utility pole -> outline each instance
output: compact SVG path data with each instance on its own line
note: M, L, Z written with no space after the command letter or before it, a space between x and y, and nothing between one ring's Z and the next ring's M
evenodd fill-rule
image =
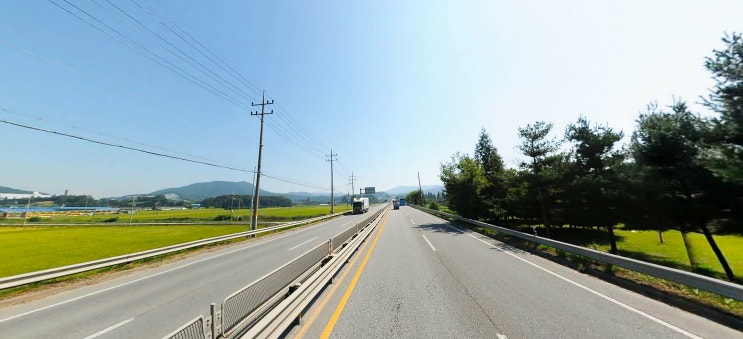
M423 193L421 184L420 179L420 173L418 172L419 190L421 196L422 202L425 208L425 197Z
M330 159L326 159L326 161L329 161L331 165L331 209L330 213L332 214L336 213L334 211L334 192L333 171L333 162L338 160L337 159L337 154L333 154L332 147L331 150L330 155L325 155Z
M33 195L34 194L30 195L27 202L26 211L24 214L24 217L23 226L25 226L29 211L30 207L30 202Z
M233 219L233 210L234 196L234 190L231 196L230 213L230 219L229 223L231 224Z
M136 200L136 196L135 194L132 198L132 210L130 212L129 226L131 226L132 222Z
M351 186L351 193L353 194L351 198L352 199L353 199L355 194L354 183L357 178L353 175L353 171L352 170L352 174L349 178L349 179Z
M265 106L274 104L273 100L267 102L265 99L265 91L263 91L262 102L257 104L251 102L251 106L261 106L261 112L251 112L251 116L260 115L260 129L259 146L258 161L256 175L254 196L252 205L250 225L250 230L256 230L258 213L257 213L259 202L259 189L260 183L261 163L263 142L262 144L263 134L264 118L266 114L273 114L273 110L269 113L265 113Z
M239 198L238 201L237 219L238 223L241 221L240 214L241 204L241 200L243 199Z
M252 184L254 187L255 189L255 178L257 171L256 173L256 169L254 166L253 176L253 180ZM250 206L252 207L253 202L255 197L254 195L251 195L251 199ZM250 225L252 226L252 221L250 221ZM251 218L250 218L251 220L253 219ZM251 211L252 213L252 210ZM251 228L252 230L252 227Z

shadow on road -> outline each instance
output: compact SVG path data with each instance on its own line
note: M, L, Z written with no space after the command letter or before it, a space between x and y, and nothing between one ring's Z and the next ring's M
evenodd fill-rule
M448 234L453 235L466 235L448 223L447 224L435 223L427 223L425 224L415 225L414 228L421 230L431 231L431 232ZM470 231L476 238L481 238L490 244L492 249L500 251L507 251L513 253L528 254L529 252L488 237L479 233Z

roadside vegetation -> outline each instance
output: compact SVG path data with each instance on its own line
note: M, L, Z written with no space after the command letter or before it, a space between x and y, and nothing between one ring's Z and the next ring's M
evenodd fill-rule
M717 83L705 97L705 104L714 115L703 116L690 110L684 101L677 99L667 107L649 104L646 112L639 114L629 144L619 144L625 134L606 125L593 123L583 116L566 128L561 138L553 136L553 123L538 121L516 130L524 160L517 168L507 168L485 129L481 131L473 155L458 153L441 166L440 178L444 184L446 203L451 210L462 216L574 243L583 243L589 238L607 252L631 256L729 280L740 282L743 272L740 264L741 246L732 245L743 232L743 35L733 34L723 38L724 47L706 59L705 66Z
M705 97L704 103L714 115L703 116L690 110L684 101L677 99L666 108L652 102L638 117L629 144L621 144L625 134L606 125L593 123L581 116L566 128L561 138L554 136L552 122L538 121L514 131L521 141L519 147L525 159L517 168L507 168L486 131L481 130L473 155L455 153L449 162L442 163L440 177L444 185L443 204L437 200L438 210L566 242L738 283L743 281L743 137L743 35L734 33L723 38L724 46L705 60L705 66L717 83ZM461 224L499 240L640 291L659 299L673 300L675 305L705 305L743 319L743 302L606 264L467 224ZM422 205L424 199L418 191L407 196L413 204Z
M124 212L118 214L92 213L84 215L58 215L51 217L31 217L26 220L26 225L33 224L58 223L89 223L112 224L128 224L130 220L134 223L157 222L209 222L218 221L226 223L231 222L248 222L250 217L250 208L239 208L235 205L233 209L213 208L202 208L167 210L163 209L155 209L137 210L132 215ZM330 206L322 205L310 205L308 206L276 207L259 209L259 222L273 222L298 220L330 214ZM0 220L1 224L23 224L23 218L8 218ZM350 210L345 204L335 206L335 212L338 213Z
M230 210L201 208L197 209L162 211L139 211L131 216L134 223L178 221L202 222L217 219L220 215L225 217L223 223L204 225L127 225L130 215L119 215L115 222L105 223L106 218L116 218L117 215L69 216L50 218L39 218L47 222L63 223L72 222L85 223L92 222L96 224L68 226L44 226L42 222L21 225L0 226L0 257L8 258L0 268L0 277L9 276L137 252L207 238L246 231L248 230L249 211L241 210L240 214L242 222L238 223L236 210L231 225L229 220ZM330 206L303 206L299 207L280 207L260 209L259 228L268 220L291 220L306 219L329 214ZM347 210L345 205L335 207L336 214Z
M218 226L138 226L134 227L122 226L94 226L46 227L42 226L30 227L0 227L0 257L11 258L0 265L0 277L9 276L79 263L147 250L222 235L246 231L245 225L220 225Z

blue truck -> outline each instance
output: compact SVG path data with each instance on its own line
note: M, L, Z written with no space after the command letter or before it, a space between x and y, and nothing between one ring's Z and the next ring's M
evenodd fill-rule
M401 206L405 206L406 204L405 205L405 200L404 198L400 198L399 201L399 205Z

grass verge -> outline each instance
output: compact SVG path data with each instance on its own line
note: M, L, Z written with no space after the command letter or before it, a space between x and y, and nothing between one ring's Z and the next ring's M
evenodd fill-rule
M7 276L99 259L195 240L245 231L245 227L241 225L215 226L188 226L93 226L71 227L38 226L16 227L0 227L0 255L15 259L6 261L9 265L0 267L0 272L6 272L3 276ZM244 237L183 250L163 255L58 278L8 289L0 290L0 300L39 290L75 284L102 274L120 272L146 265L154 264L197 251L243 241ZM283 232L313 224L311 223L258 234L257 237ZM55 243L56 252L42 250L50 243ZM72 252L75 260L67 256ZM14 270L22 272L8 274ZM29 267L43 267L35 270ZM63 259L64 265L57 264ZM12 252L14 247L17 252Z
M538 245L522 239L506 235L489 229L450 219L449 221L462 228L466 228L488 236L502 242L515 247L541 256L564 265L613 283L655 299L665 302L686 310L715 320L731 327L743 330L743 302L712 293L692 288L688 286L596 261L589 258L569 253L543 245Z
M58 215L51 217L41 217L31 221L27 220L26 225L42 225L46 223L95 223L128 224L130 218L133 223L152 222L192 222L222 220L229 220L231 215L234 220L248 221L250 217L250 209L245 208L231 210L218 208L200 208L198 209L174 210L139 210L133 214L105 214L79 215ZM317 216L328 215L330 211L330 206L304 206L260 208L258 218L262 221L285 221L306 219ZM2 223L19 225L23 223L23 218L1 219ZM335 207L336 213L352 209L344 204Z

